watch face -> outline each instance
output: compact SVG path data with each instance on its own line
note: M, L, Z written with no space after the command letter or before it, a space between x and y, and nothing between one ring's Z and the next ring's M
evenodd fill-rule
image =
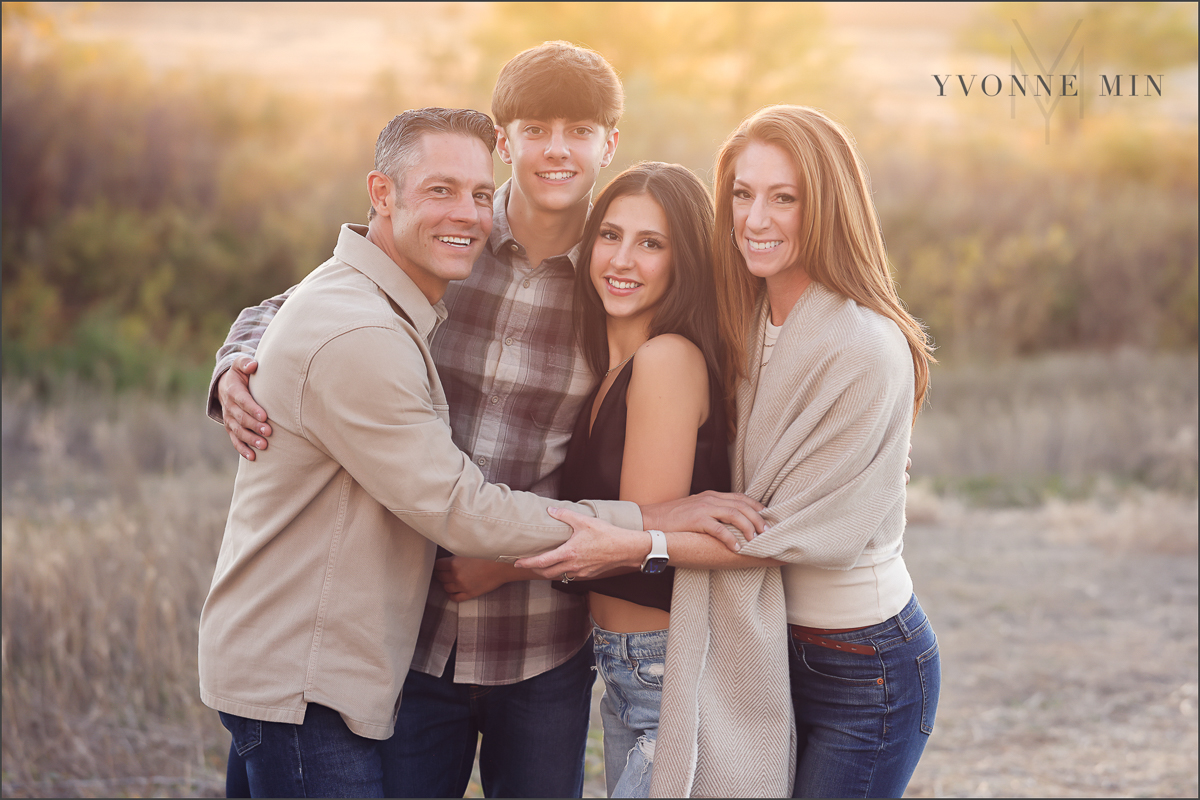
M642 568L642 572L648 574L657 574L662 572L666 569L668 562L668 558L661 557L649 558Z

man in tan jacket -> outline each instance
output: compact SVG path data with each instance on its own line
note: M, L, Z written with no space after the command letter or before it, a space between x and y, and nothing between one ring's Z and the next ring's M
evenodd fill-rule
M550 505L564 505L634 530L643 526L640 511L633 503L565 504L486 482L477 468L451 441L446 399L427 344L446 312L440 299L449 281L467 277L491 230L494 187L491 154L497 138L488 116L467 110L423 109L399 114L381 133L368 186L372 208L368 226L343 225L333 257L306 278L263 336L253 391L273 412L273 446L253 461L241 460L217 566L200 622L199 666L202 701L222 714L255 796L382 796L382 768L376 744L390 737L423 612L437 543L462 555L500 559L539 552L565 541L571 530L544 513Z

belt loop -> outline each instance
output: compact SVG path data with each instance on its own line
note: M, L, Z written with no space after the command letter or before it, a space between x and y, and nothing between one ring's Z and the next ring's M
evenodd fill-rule
M911 641L913 634L912 628L910 627L909 620L916 612L915 603L915 593L910 600L895 618L905 641Z

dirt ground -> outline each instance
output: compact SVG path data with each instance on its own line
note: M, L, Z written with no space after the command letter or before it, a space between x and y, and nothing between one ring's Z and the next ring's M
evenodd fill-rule
M1050 505L1036 510L968 511L927 500L914 491L904 552L917 592L939 635L944 680L935 729L907 796L1016 797L1197 796L1197 519L1195 503L1158 495L1110 504Z
M1194 502L1157 494L1108 503L1052 504L1038 509L970 511L928 496L912 490L905 554L921 602L934 623L941 647L943 683L935 731L908 790L908 797L1197 797L1197 516ZM585 796L606 796L598 748L590 748Z

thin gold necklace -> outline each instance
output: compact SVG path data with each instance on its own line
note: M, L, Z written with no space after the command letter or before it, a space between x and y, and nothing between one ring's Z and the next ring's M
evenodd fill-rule
M614 371L618 369L624 365L636 354L636 349L635 352L625 359L618 364L608 370L605 374L605 379Z

